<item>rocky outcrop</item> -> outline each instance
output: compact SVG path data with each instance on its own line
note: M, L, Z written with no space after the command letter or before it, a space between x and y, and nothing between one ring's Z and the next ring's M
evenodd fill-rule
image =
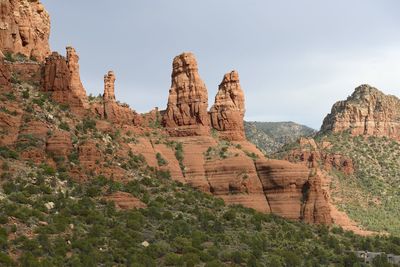
M167 109L164 114L163 121L164 125L172 136L190 136L207 135L209 132L209 118L207 110L208 106L208 93L205 84L199 76L197 62L194 55L191 53L184 53L174 58L173 62L172 83L169 93L168 104Z
M116 101L115 92L115 82L116 78L113 71L109 71L104 77L104 87L103 102L103 106L97 106L96 111L100 116L114 123L121 124L130 124L132 125L139 124L141 120L139 115L134 111L126 104L122 104Z
M50 53L49 43L50 27L50 19L49 15L42 4L37 0L2 0L0 3L0 49L4 54L8 52L14 54L20 53L30 58L34 58L42 62Z
M333 132L340 132L348 130L353 135L380 136L385 136L396 140L400 140L400 99L391 95L386 95L377 89L368 85L362 85L355 89L354 93L344 101L340 101L334 104L332 108L331 113L326 116L321 127L322 132L332 131Z
M57 157L61 157L65 159L69 156L71 152L73 147L70 133L63 131L55 131L48 139L46 145L46 152L51 155Z
M46 92L50 92L52 97L55 101L69 106L74 113L81 114L85 113L85 110L88 109L88 105L86 93L80 81L79 74L78 58L75 52L72 48L67 48L67 58L66 58L53 51L52 55L47 58L43 70L43 90Z
M107 202L108 201L114 202L115 205L118 210L124 210L135 209L146 208L147 206L146 204L141 201L137 198L133 196L129 193L123 192L117 191L119 192L116 192L111 195L104 198Z
M325 212L319 211L317 204L322 207L321 200L323 200L318 194L318 184L314 184L308 180L309 171L304 165L290 163L286 161L276 160L256 160L256 168L262 184L264 191L272 212L281 216L294 220L299 220L303 219L310 223L324 223L318 220L324 218L324 222L329 221L329 211ZM303 207L306 206L307 216L303 217ZM312 190L313 194L307 195L308 190ZM328 215L327 219L323 216Z
M239 82L239 74L235 71L225 74L215 98L215 102L210 111L211 124L213 128L219 131L221 138L229 140L244 140L245 138L243 117L244 119L245 108L244 101L245 103L244 95Z

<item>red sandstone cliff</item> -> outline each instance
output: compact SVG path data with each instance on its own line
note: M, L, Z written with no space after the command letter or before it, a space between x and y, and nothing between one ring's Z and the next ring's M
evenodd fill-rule
M86 92L80 80L79 67L78 62L79 58L73 48L67 46L67 59L56 52L53 52L46 60L43 69L43 90L46 92L50 92L53 99L58 102L67 105L76 113L83 114L88 107Z
M50 20L49 15L42 4L37 0L2 0L0 3L0 50L4 54L8 52L14 54L20 53L30 58L35 58L40 61L43 61L50 53L49 43L48 43L50 32Z
M331 113L327 115L320 130L324 132L326 131L339 132L349 130L351 134L356 135L379 136L384 136L398 140L400 140L400 99L394 96L386 95L377 89L368 85L361 85L355 89L354 93L344 101L340 101L334 104L332 108Z

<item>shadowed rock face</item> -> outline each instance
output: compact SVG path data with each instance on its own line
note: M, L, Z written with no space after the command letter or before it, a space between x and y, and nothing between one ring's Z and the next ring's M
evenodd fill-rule
M361 85L360 87L356 88L353 94L344 101L340 101L334 104L332 108L331 113L326 116L320 131L327 132L325 131L339 132L349 130L351 134L355 135L378 136L385 136L396 140L400 140L400 99L394 96L384 94L377 89L368 85Z
M4 53L9 52L14 54L21 53L29 58L33 57L42 62L50 53L49 43L50 27L50 19L49 15L42 4L37 0L2 0L0 3L0 50Z
M225 74L215 98L215 102L210 111L211 124L213 128L219 131L221 138L229 140L245 140L244 125L243 121L245 110L245 98L239 82L239 74L235 71Z
M163 123L172 136L183 136L206 135L209 133L209 118L207 110L208 106L208 93L205 85L198 73L197 61L192 53L184 53L174 58L173 62L172 83L169 93L168 105L163 118Z
M51 92L52 98L56 101L70 106L73 111L82 115L88 109L88 105L86 93L80 80L78 60L79 58L73 48L67 47L67 58L66 58L53 51L52 55L47 58L43 70L43 88L45 92Z

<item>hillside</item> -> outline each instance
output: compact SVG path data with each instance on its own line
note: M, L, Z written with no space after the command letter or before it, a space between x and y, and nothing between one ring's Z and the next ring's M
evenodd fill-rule
M35 85L22 82L12 84L14 91L10 93L2 92L2 112L16 117L20 110L29 110L23 117L25 122L48 120L52 128L44 132L50 136L59 131L73 134L73 144L83 144L93 139L102 153L113 156L101 161L105 168L119 166L130 176L121 180L111 179L94 171L86 171L83 167L88 158L79 156L80 148L64 157L50 153L46 164L24 159L27 152L39 151L43 141L36 134L24 135L25 141L14 147L0 147L1 169L0 238L1 242L0 262L2 266L199 266L278 266L328 266L340 264L350 266L358 260L348 250L373 250L400 254L400 241L393 237L361 237L336 227L330 230L324 226L315 226L289 221L271 214L265 214L239 206L226 206L223 200L201 192L171 179L170 173L148 166L144 157L133 152L116 155L121 142L136 142L142 134L115 132L104 133L100 130L101 120L87 118L82 121L65 107L54 102L45 94L41 93ZM86 181L76 181L68 170L74 165L78 173L83 171ZM165 159L158 155L158 165L164 165ZM22 108L16 112L12 107Z
M398 222L400 218L399 208L400 202L399 188L400 174L400 148L398 127L400 110L400 100L394 96L387 95L375 88L363 85L355 89L354 93L346 100L337 102L333 107L331 112L324 121L321 132L317 134L314 140L305 140L285 146L279 153L275 154L275 158L288 159L293 162L304 162L311 168L316 168L323 171L323 180L328 183L327 188L332 203L365 229L399 235L400 229Z
M292 122L245 122L245 131L247 139L254 144L263 151L268 154L276 152L286 144L294 142L301 137L305 137L315 135L316 131L309 127Z

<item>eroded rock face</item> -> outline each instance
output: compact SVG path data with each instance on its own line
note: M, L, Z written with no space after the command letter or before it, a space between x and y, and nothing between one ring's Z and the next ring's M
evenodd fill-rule
M199 76L197 62L194 55L191 53L184 53L174 58L173 63L172 80L172 84L170 89L167 109L164 114L163 121L164 125L172 136L184 136L207 135L209 132L209 118L207 110L208 106L208 93L205 84Z
M87 96L79 77L79 69L77 61L77 57L73 49L67 47L67 53L68 57L66 58L55 52L46 59L43 71L43 91L51 93L53 99L58 102L70 106L72 111L78 114L83 114L88 107Z
M0 58L0 86L3 88L9 88L10 86L10 81L11 75L9 70L2 60Z
M284 161L272 160L257 160L256 165L257 171L263 186L264 193L266 194L272 212L287 218L295 220L300 220L301 218L302 203L303 193L302 194L303 186L307 183L309 171L305 167Z
M52 136L49 137L46 144L46 152L53 156L67 158L71 152L73 147L72 145L71 134L67 132L63 131L55 131Z
M133 196L129 193L123 192L118 191L109 196L105 197L104 199L108 201L114 202L115 205L117 209L122 210L136 209L145 208L148 206L137 198Z
M377 89L368 85L361 85L360 87L356 88L353 94L347 98L347 100L337 102L332 108L331 113L326 116L323 122L321 129L324 132L328 131L337 132L348 130L354 135L379 136L385 136L396 140L400 140L400 99L394 96L386 95Z
M215 102L210 111L211 124L214 129L220 131L220 137L229 140L244 140L245 138L243 117L244 119L245 108L244 101L245 103L244 95L239 82L239 74L235 71L225 74L215 98Z
M50 19L49 15L42 4L37 0L2 0L0 3L0 50L4 53L8 52L13 54L20 53L30 58L35 58L40 61L43 61L50 53L49 43L50 27Z
M125 124L132 125L139 124L141 120L139 115L134 111L126 104L122 104L116 101L115 92L115 82L116 78L113 71L109 71L104 77L104 82L103 107L97 107L96 111L101 117L105 118L111 122L121 124Z

